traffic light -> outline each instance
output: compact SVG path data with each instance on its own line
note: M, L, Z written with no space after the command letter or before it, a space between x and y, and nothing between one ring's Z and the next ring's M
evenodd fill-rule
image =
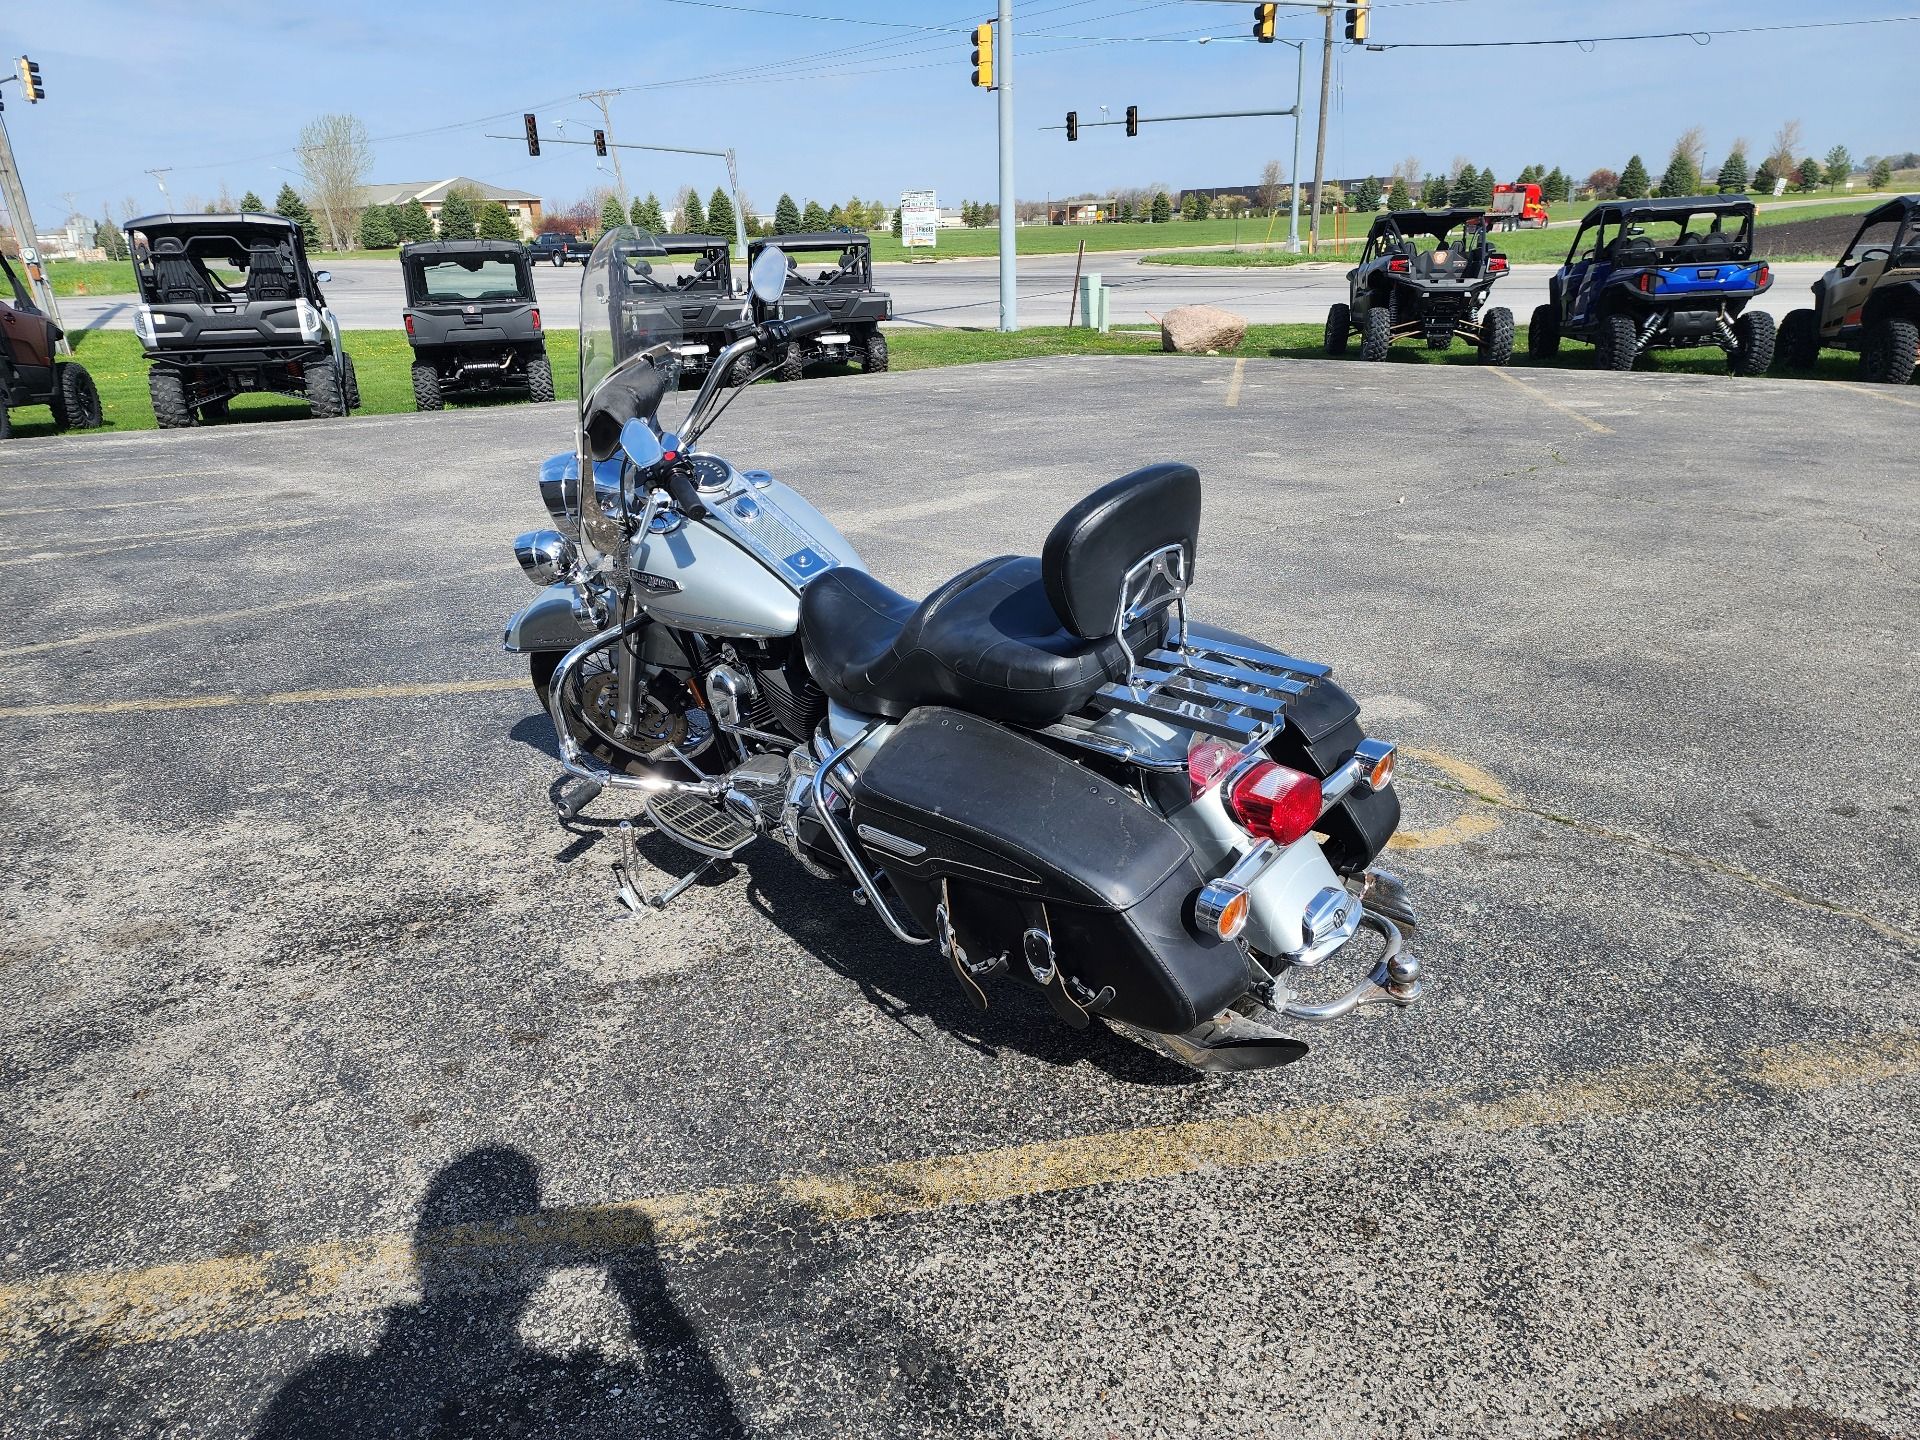
M1079 125L1077 111L1068 111L1066 115L1066 134L1069 142L1077 141L1078 137Z
M1360 2L1346 6L1345 29L1345 36L1348 41L1356 43L1364 43L1367 37L1368 23L1369 0L1360 0Z
M602 157L607 156L608 150L606 138L604 129L595 129L593 133L593 141L596 155Z
M1277 5L1273 3L1261 3L1254 6L1254 22L1252 32L1255 38L1261 43L1273 43L1275 39L1275 32Z
M983 23L974 29L972 56L972 84L976 87L991 89L993 85L993 29L991 23Z
M537 130L536 115L526 112L523 116L527 148L530 156L538 156L540 152L540 145Z
M18 68L24 87L25 98L30 102L36 103L46 95L39 65L23 55L18 59Z
M1137 105L1129 105L1126 112L1126 136L1133 137L1138 136L1139 118L1139 109Z

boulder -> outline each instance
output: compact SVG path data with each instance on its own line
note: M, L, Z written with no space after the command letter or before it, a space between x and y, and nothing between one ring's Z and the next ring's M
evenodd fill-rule
M1239 347L1249 323L1243 318L1223 309L1206 305L1180 306L1167 312L1160 321L1163 351L1183 353L1202 353L1231 350Z

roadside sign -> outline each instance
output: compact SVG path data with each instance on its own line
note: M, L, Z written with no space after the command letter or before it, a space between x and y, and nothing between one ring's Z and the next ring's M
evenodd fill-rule
M906 248L937 248L938 209L935 191L930 189L903 192L900 201L902 245Z

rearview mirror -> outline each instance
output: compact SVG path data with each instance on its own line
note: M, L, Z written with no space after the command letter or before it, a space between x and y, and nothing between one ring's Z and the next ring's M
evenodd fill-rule
M331 281L331 276L330 271L324 270L314 272L315 281L323 284Z
M664 452L660 440L646 420L636 417L626 421L620 432L620 447L628 459L640 470L650 470L664 459Z
M750 269L750 286L754 298L763 304L775 304L783 295L787 280L788 264L785 252L776 246L769 246L756 257Z

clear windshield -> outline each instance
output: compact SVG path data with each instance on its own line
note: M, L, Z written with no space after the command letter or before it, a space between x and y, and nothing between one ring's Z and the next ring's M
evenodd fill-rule
M605 232L594 249L582 278L579 328L580 404L582 415L596 387L627 359L678 336L673 317L659 302L660 289L651 282L652 266L666 254L652 234L629 227L621 227Z

